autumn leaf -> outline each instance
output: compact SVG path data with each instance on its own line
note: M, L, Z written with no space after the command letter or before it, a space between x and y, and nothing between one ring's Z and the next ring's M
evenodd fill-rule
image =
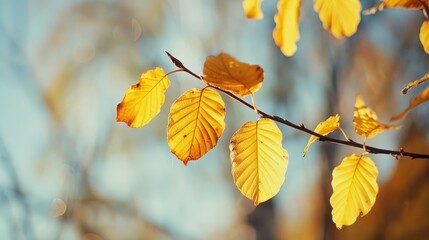
M367 138L373 137L385 130L392 129L398 129L402 126L384 124L379 122L376 113L366 106L363 100L360 95L357 95L354 110L354 117L353 122L357 133Z
M426 53L429 53L429 21L424 21L421 27L419 37L422 44Z
M261 19L263 18L263 14L261 8L261 4L263 0L243 0L243 7L245 14L246 17L250 19Z
M426 6L429 2L428 0L384 0L383 2L385 3L385 7L391 8L396 7L400 7L412 9L420 9L424 7L425 4Z
M224 53L222 53L217 56L210 56L206 59L203 72L204 74L204 81L208 84L233 93L241 97L255 92L259 90L262 84L264 77L264 70L258 65L251 65L238 61L229 55Z
M428 101L429 99L429 87L427 87L421 94L411 99L408 107L400 113L394 116L389 120L394 121L395 121L403 119L408 113L411 110L422 103Z
M216 91L205 88L201 91L197 89L192 89L186 92L175 101L171 107L167 132L168 140L168 144L172 152L186 165L189 160L195 160L200 158L210 150L216 146L217 142L225 128L224 118L225 116L225 108L224 103L221 97Z
M361 4L360 4L359 0L315 0L314 7L315 11L319 13L319 17L322 22L325 29L330 31L334 36L338 38L347 37L352 35L356 32L360 19Z
M325 136L334 131L340 127L340 122L339 124L340 117L337 113L335 116L332 116L328 118L328 119L324 121L319 123L316 127L314 131L315 132ZM305 156L311 144L318 139L318 137L313 135L312 135L303 151L303 156Z
M402 88L402 94L407 94L408 90L420 84L421 84L429 79L429 73L426 73L428 74L424 74L426 75L422 77L421 78L409 83L403 90Z
M278 12L275 16L274 19L276 26L273 32L273 37L276 44L281 50L284 55L288 56L292 56L296 52L297 48L296 44L300 37L299 30L299 11L301 0L279 0L277 6Z
M232 136L230 145L232 169L233 178L236 185L242 194L253 201L255 205L268 200L278 193L282 184L283 184L288 163L288 153L282 146L282 133L273 120L263 118L255 122L247 122Z
M129 126L135 128L143 126L153 119L160 111L161 106L164 104L165 98L165 92L170 85L170 81L161 68L157 67L142 74L138 83L128 88L121 103L117 105L117 113L116 122L124 122Z
M330 199L330 202L333 209L332 214L333 220L337 228L341 229L343 225L350 225L354 223L359 215L364 216L370 211L375 202L378 191L378 185L376 181L378 173L378 170L374 163L370 158L363 155L358 155L354 154L344 158L341 164L334 169L332 183L333 193Z
M373 14L379 11L381 11L385 8L397 8L399 7L411 9L422 9L424 5L422 4L428 4L429 2L428 0L385 0L380 3L364 11L364 14L368 15L369 14Z

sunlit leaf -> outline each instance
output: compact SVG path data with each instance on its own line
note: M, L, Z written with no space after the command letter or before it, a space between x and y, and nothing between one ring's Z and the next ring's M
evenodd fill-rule
M261 9L261 4L263 0L243 0L243 7L245 14L246 17L250 19L262 19L263 17L263 13Z
M201 157L214 147L224 130L225 126L224 120L225 114L225 108L224 103L221 97L215 90L206 89L200 90L196 89L192 89L186 92L175 101L171 108L169 115L169 120L167 133L169 146L172 152L186 165L189 160L195 160Z
M335 116L332 116L328 118L328 119L324 121L319 123L316 127L314 131L315 132L325 136L334 131L340 127L340 122L339 124L340 117L337 113ZM303 156L305 156L311 144L318 139L318 137L313 135L312 135L303 151Z
M378 174L378 170L374 163L370 158L363 155L358 155L354 154L344 158L341 164L334 169L332 182L333 192L330 201L332 208L332 216L337 228L341 229L343 225L350 225L354 223L359 215L364 216L370 211L375 202L378 191L378 185L376 181Z
M299 11L301 0L279 0L277 6L278 12L275 16L274 19L276 26L273 32L273 37L276 44L281 50L284 55L288 56L292 56L296 52L297 48L296 44L300 37L299 30Z
M396 115L389 120L393 121L400 120L404 118L408 113L411 110L422 103L428 101L429 99L429 87L427 87L421 94L416 97L412 98L408 107L400 113Z
M385 3L386 7L390 8L397 7L401 7L413 9L421 9L426 3L426 6L429 2L428 0L384 0L383 2Z
M379 133L385 130L392 129L398 129L402 126L384 124L379 122L376 113L366 106L362 98L357 94L354 110L354 117L353 122L357 133L367 138L373 137Z
M416 86L420 84L421 84L429 79L429 73L426 74L421 78L409 83L403 90L402 88L402 94L406 94L410 88L411 90L411 88Z
M429 3L429 1L427 0L385 0L371 8L364 11L364 14L368 15L369 14L373 14L379 11L385 10L383 9L385 8L395 8L399 7L413 9L419 9L423 8L423 4L424 2Z
M157 67L142 74L138 83L128 88L121 103L117 105L117 114L116 121L121 122L125 122L129 126L134 128L141 127L146 124L156 116L160 111L161 106L164 104L165 98L165 90L170 86L170 81L161 68Z
M330 31L335 37L339 38L346 37L350 36L356 32L360 19L361 4L360 4L359 0L315 0L314 7L315 11L319 13L319 17L322 22L325 29Z
M282 146L282 134L275 122L269 119L262 119L255 122L247 122L232 136L230 146L231 153L232 173L234 181L241 193L253 201L255 205L268 200L278 193L282 184L283 184L288 163L288 153Z
M264 70L258 65L251 65L238 61L229 55L224 53L222 53L217 56L210 56L206 59L203 72L204 74L204 81L211 85L212 85L224 90L229 91L241 97L255 92L259 90L262 84L264 77Z
M421 27L419 37L422 44L426 53L429 53L429 21L424 21Z

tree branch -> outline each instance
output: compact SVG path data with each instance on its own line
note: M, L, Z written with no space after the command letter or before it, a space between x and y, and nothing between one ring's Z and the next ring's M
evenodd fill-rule
M215 89L224 93L249 108L256 111L261 117L268 118L274 121L290 127L305 133L318 137L318 141L326 142L353 147L365 150L369 153L374 154L382 154L391 155L395 158L398 159L403 156L411 157L413 159L429 159L429 154L416 153L412 152L408 152L401 148L398 150L391 150L374 147L364 144L356 142L351 139L346 140L342 140L325 136L315 132L307 128L302 124L298 125L293 123L288 120L275 115L271 115L261 110L256 108L231 92L224 90L205 82L209 86ZM171 60L175 66L179 68L201 81L203 81L204 77L196 74L187 68L176 58L166 51L166 53Z

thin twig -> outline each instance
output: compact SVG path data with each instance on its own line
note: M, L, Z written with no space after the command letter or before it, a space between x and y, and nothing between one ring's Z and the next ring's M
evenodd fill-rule
M233 98L242 104L251 109L256 111L261 116L290 127L295 129L317 137L319 141L326 142L353 147L365 150L367 152L373 154L383 154L390 155L396 158L399 156L407 156L413 159L429 159L429 154L426 154L410 152L405 151L401 148L400 150L393 150L385 149L374 147L356 142L351 139L346 140L342 140L325 136L315 132L305 127L303 124L299 125L293 123L288 120L275 115L271 115L263 111L248 103L233 93L219 88L215 86L211 85L209 86L220 91ZM173 57L170 53L166 52L175 65L181 69L199 80L203 81L203 77L196 74L184 66L177 58Z
M32 211L29 202L27 201L27 197L22 188L20 182L17 171L7 150L2 138L0 136L0 158L4 164L3 168L4 167L9 174L11 182L12 182L15 195L16 199L21 205L25 214L22 218L22 226L25 236L29 239L35 239L35 234L33 224L31 218Z

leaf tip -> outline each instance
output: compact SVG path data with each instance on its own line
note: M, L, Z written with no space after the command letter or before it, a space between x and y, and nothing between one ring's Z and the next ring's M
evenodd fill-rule
M244 0L242 4L243 10L244 8L245 16L246 18L255 20L262 19L264 15L261 9L261 4L263 0Z

